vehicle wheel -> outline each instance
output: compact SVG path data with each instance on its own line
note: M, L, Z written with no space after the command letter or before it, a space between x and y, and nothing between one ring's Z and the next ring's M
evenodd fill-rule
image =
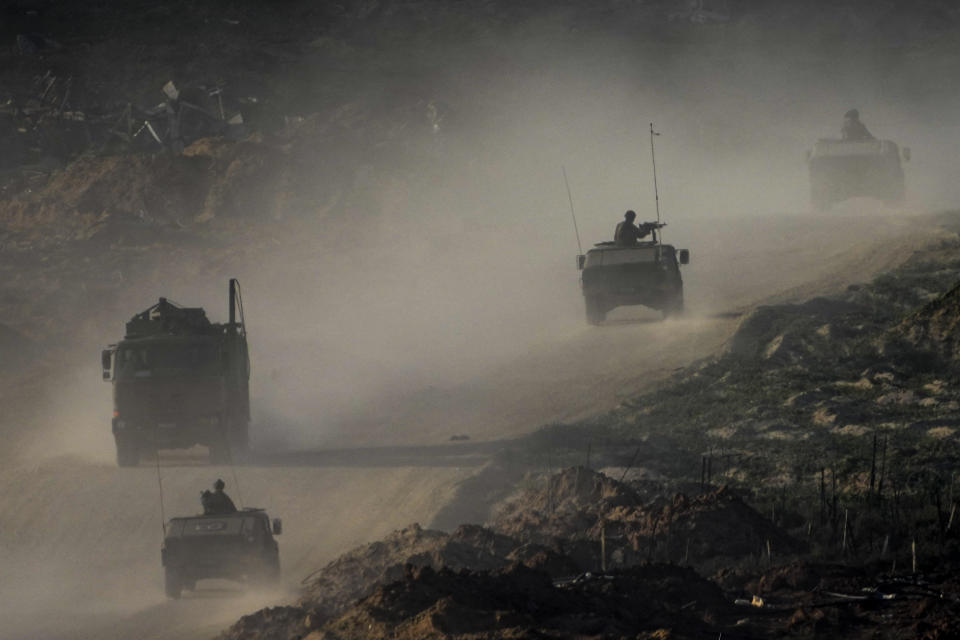
M682 295L681 295L669 301L662 311L663 318L673 317L682 315L684 311L684 304Z
M888 196L882 200L885 206L893 208L903 206L905 199L905 190L902 183L892 189Z
M241 421L238 425L232 425L229 437L230 451L233 461L241 461L245 460L249 452L249 424L245 421Z
M125 467L138 466L140 459L140 448L136 439L129 436L123 436L117 435L115 438L117 454L117 462L119 467Z
M165 568L165 592L168 597L172 599L178 599L180 598L183 585L178 571L169 567Z
M598 296L585 297L586 317L588 324L593 325L600 325L605 319L607 311L603 304L603 299Z
M218 432L213 435L213 441L208 445L209 453L209 461L213 464L228 464L243 461L246 457L249 450L249 425L244 419L236 422L228 418L222 418Z
M265 560L264 565L255 578L255 582L261 585L273 587L280 583L281 573L278 556Z
M225 438L218 438L208 445L208 459L211 464L219 465L228 464L232 461L230 449L228 442Z

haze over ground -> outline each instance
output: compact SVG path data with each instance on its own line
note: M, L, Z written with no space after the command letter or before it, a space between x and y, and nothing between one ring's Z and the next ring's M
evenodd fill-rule
M47 620L51 635L205 637L262 600L214 598L223 615L214 622L164 602L160 582L156 473L149 468L117 470L109 428L110 391L97 372L98 349L121 338L122 323L163 296L225 318L227 277L241 279L253 354L254 445L272 449L442 443L452 434L499 439L616 403L621 384L632 391L721 346L737 321L713 317L806 284L805 295L869 277L906 256L934 233L915 222L919 213L958 205L960 192L952 167L960 119L950 22L935 28L904 19L902 33L885 37L877 10L850 3L863 25L844 29L825 8L791 29L798 7L785 3L779 21L745 3L728 25L650 24L628 9L547 3L511 24L509 3L441 11L431 4L367 17L353 4L343 31L325 26L320 37L299 24L300 59L257 74L278 102L295 94L285 139L250 143L272 148L282 177L261 183L253 170L231 211L244 211L244 195L264 204L257 215L225 215L204 223L185 210L173 237L89 246L78 240L47 244L39 239L63 221L4 216L3 250L18 276L1 286L0 323L31 337L41 350L36 363L10 372L2 429L12 443L0 487L0 552L17 569L0 578L6 617L16 615L16 634L29 638L33 622ZM239 469L244 491L288 521L281 547L289 586L345 548L412 521L429 521L468 469L391 469ZM640 322L587 329L573 261L577 251L561 171L566 166L584 248L608 237L627 207L653 217L648 123L658 129L657 165L666 240L692 251L686 271L688 318L662 324ZM810 214L804 152L816 138L837 135L842 113L858 106L871 132L913 148L905 211L885 211L871 200L846 203L830 216ZM164 465L168 513L192 511L196 492L224 470L173 457ZM167 43L144 61L144 74L185 83L206 80ZM256 30L283 30L292 17L241 2L244 47L267 47ZM122 185L89 181L106 227L130 216ZM185 189L156 176L139 175L157 200ZM132 246L131 275L117 279L111 259ZM138 80L130 95L156 101L159 87ZM613 319L650 319L644 311L620 311ZM170 12L162 20L164 29L189 18ZM111 66L91 60L90 69L109 77ZM242 77L243 69L228 66L219 72ZM89 617L94 600L106 610ZM52 33L71 47L70 34Z

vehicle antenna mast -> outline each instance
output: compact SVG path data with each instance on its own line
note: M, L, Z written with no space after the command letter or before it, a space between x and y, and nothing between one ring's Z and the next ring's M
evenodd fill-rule
M570 209L578 245L578 253L582 255L582 248L573 206L572 197L566 172L564 167L562 164L562 171L567 192Z
M654 131L653 123L651 122L649 127L650 135L650 144L653 173L653 177L655 193L655 205L657 217L657 224L659 228L661 220L659 204L659 199L657 178L655 156L654 137L660 135L660 133ZM655 240L659 240L659 232L655 236Z

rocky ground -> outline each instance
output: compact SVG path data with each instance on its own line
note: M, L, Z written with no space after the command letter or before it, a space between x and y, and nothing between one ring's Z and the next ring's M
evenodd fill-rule
M297 605L270 608L240 619L221 639L485 637L507 638L537 636L556 638L608 637L695 638L715 634L738 638L828 636L872 639L882 629L885 637L949 638L956 633L960 588L947 568L928 572L896 571L854 562L814 560L807 546L723 488L689 498L680 493L666 506L660 498L645 504L631 487L580 466L548 478L547 488L522 490L503 506L504 514L486 527L464 526L449 534L412 526L350 552L311 576ZM724 554L724 567L703 578L703 556L693 556L707 550ZM682 540L676 562L658 563L649 559L659 554L670 556L669 548L657 548L657 541ZM554 527L535 525L552 519ZM771 554L772 544L778 549L776 561Z

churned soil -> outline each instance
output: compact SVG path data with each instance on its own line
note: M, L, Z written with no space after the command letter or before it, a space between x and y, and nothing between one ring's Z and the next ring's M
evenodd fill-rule
M491 524L494 530L522 541L548 545L573 556L585 571L600 569L604 563L608 566L629 565L657 559L692 564L718 558L736 559L744 556L770 554L775 549L778 554L793 554L803 550L803 545L748 505L733 491L724 487L711 489L693 498L678 492L670 500L659 498L645 505L639 494L630 487L604 475L582 467L575 467L549 478L544 489L524 491L506 502ZM605 560L601 558L600 538L608 554Z
M540 636L554 638L608 637L617 638L693 638L720 632L730 624L732 608L716 585L698 576L692 569L668 565L647 565L600 576L588 575L566 583L554 583L547 574L516 563L497 572L406 567L401 579L379 587L337 617L326 622L305 608L272 608L244 618L221 636L221 640L273 638L345 639L350 638L520 638Z

